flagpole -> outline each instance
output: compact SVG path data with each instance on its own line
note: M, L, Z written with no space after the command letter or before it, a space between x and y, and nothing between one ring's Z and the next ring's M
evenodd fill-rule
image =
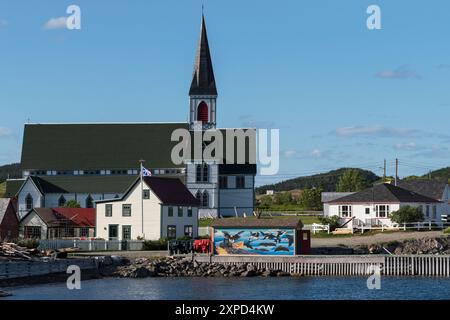
M144 208L143 189L143 162L146 160L140 160L140 173L141 191L141 230L142 236L145 240L144 227Z

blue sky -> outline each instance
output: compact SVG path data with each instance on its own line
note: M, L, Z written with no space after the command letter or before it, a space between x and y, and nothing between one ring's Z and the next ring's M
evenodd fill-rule
M281 167L278 176L258 178L258 184L325 171L343 166L359 166L380 174L384 158L388 159L388 174L393 174L393 159L400 158L400 175L422 174L431 169L449 165L450 149L450 44L448 40L450 3L446 1L394 1L366 0L328 1L205 0L205 14L219 94L218 107L218 124L222 127L251 126L280 129ZM81 122L186 121L188 113L188 93L199 27L202 1L151 0L115 1L98 0L44 1L1 0L0 8L0 165L20 160L22 132L24 122ZM80 5L82 16L82 30L50 29L43 27L52 18L67 16L66 9L69 4ZM367 30L367 6L379 4L382 15L382 30Z

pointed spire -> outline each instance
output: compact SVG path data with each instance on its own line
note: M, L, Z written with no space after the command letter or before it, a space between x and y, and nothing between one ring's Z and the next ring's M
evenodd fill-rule
M201 24L200 35L196 55L194 67L193 77L189 93L190 96L195 95L217 95L217 91L216 87L215 80L209 46L207 37L206 26L204 16L202 13L202 19Z

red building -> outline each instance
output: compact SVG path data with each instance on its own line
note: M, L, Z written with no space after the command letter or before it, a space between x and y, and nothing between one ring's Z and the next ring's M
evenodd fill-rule
M16 204L16 200L8 198L0 198L0 241L5 240L9 240L18 238L19 226L19 222L16 209L17 209Z

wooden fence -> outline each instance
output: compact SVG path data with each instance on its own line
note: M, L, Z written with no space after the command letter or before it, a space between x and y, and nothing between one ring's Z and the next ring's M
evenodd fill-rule
M264 268L274 270L279 270L295 274L302 274L306 276L362 276L373 274L375 268L379 268L381 274L389 276L433 276L450 277L450 255L444 255L440 256L432 255L349 255L345 256L298 256L290 257L268 256L212 256L208 257L204 256L195 258L197 262L204 263L219 263L227 265L234 265L249 264L254 265L258 268Z
M45 250L49 249L54 250L65 248L78 248L82 251L120 251L124 250L133 251L139 251L143 249L143 241L135 240L120 241L118 240L94 240L60 239L54 239L50 240L40 240L38 249Z

